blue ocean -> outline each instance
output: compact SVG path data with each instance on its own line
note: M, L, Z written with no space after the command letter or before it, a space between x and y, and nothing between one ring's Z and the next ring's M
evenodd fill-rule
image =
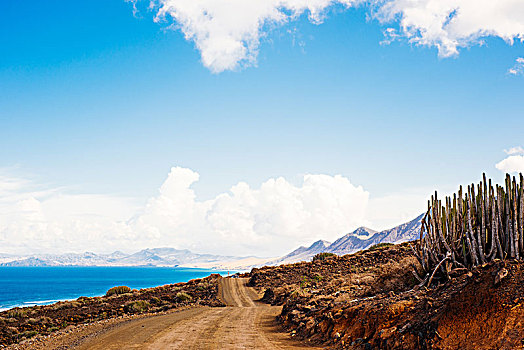
M120 285L126 285L133 289L138 289L188 281L192 279L205 277L213 273L225 274L223 271L189 268L128 267L0 267L0 311L18 306L28 306L48 304L61 300L68 300L75 299L81 296L97 296L104 295L109 288Z

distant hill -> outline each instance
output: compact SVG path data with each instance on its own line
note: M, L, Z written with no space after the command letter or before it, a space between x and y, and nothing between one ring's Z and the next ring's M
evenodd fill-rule
M300 247L282 258L269 262L270 265L274 265L286 263L292 263L302 261L309 261L316 254L322 252L328 252L340 255L350 254L362 250L366 249L373 245L380 243L392 243L397 244L417 239L420 233L422 214L411 221L387 230L379 232L365 227L359 227L356 230L341 237L329 245L325 245L326 241L318 241L308 248ZM324 242L323 246L320 242Z
M364 227L360 227L354 231L345 235L338 239L325 249L327 252L331 252L340 255L349 254L346 252L351 252L367 248L370 244L370 239L378 232L371 229Z
M421 221L424 215L423 213L416 218L411 221L388 230L383 231L378 234L380 238L380 243L393 243L397 244L418 239L420 235L421 227Z
M0 254L0 266L148 266L169 267L184 266L228 270L246 270L265 265L275 265L292 263L302 261L310 261L314 255L323 252L329 252L341 255L350 254L360 250L366 249L375 244L382 243L400 243L417 239L420 231L422 215L411 221L391 229L378 232L365 227L361 227L341 237L332 243L322 240L317 241L308 247L301 246L287 255L277 258L237 257L194 253L188 250L181 250L167 247L161 248L145 249L132 254L128 254L118 251L108 254L99 254L88 252L77 254L73 253L58 255L46 254L22 256L17 256L5 254Z
M334 242L330 246L326 248L326 252L330 252L339 255L350 254L360 250L366 249L375 244L382 243L394 243L396 244L414 240L418 238L421 226L421 220L424 214L422 214L411 221L387 230L379 232L363 227L361 227L351 233L347 234Z
M201 264L210 264L239 259L234 257L205 254L197 254L187 250L179 250L172 248L155 248L153 249L145 249L132 254L128 254L118 251L108 254L98 254L90 252L77 254L73 253L58 255L47 254L27 256L9 256L5 255L0 266L154 266L171 267L183 265L197 266Z
M308 247L301 246L292 252L280 258L270 262L268 262L268 265L276 265L296 262L299 261L309 261L313 256L317 254L325 251L330 244L330 242L322 240L318 240Z

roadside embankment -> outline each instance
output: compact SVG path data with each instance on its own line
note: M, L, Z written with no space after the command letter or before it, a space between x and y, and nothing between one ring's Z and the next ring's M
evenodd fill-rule
M322 261L261 268L252 270L249 284L264 293L264 300L274 305L284 305L279 320L293 336L326 347L340 349L517 349L524 346L524 263L515 261L496 261L470 271L463 271L453 276L451 280L432 288L416 288L418 282L411 272L416 261L407 243L397 246L365 251L350 255L329 257Z

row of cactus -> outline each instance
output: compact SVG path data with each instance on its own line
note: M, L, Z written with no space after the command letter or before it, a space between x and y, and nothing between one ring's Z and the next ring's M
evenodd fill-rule
M444 201L438 199L436 191L428 202L428 209L422 221L420 238L413 249L423 270L422 277L414 270L415 276L420 280L420 286L429 285L436 280L445 280L458 270L469 269L475 266L482 265L495 259L524 259L524 181L522 173L518 178L506 175L505 186L493 185L491 179L487 181L484 173L483 180L478 185L470 184L465 193L460 186L459 192L451 197L446 197Z

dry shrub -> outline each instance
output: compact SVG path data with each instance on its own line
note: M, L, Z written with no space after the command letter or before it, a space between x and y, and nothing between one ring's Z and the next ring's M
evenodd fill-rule
M147 311L151 306L151 304L147 301L143 300L140 300L136 301L130 302L125 305L124 309L126 312L135 313L141 313Z
M182 302L189 301L193 298L188 294L184 292L178 292L176 295L177 299Z
M395 245L391 243L379 243L374 245L373 245L368 248L368 250L376 250L385 248L390 247Z
M20 319L26 316L27 312L25 310L18 308L14 308L7 311L6 314L9 318L13 318Z
M26 323L29 324L34 325L39 323L39 321L35 318L31 318L27 319Z
M81 303L74 301L70 302L60 302L56 304L52 307L53 310L57 310L68 309L79 307L82 305Z
M31 331L26 331L22 333L19 334L19 337L24 338L31 338L37 335L38 333L38 332L34 330L29 330Z
M335 254L327 252L323 252L315 255L312 260L313 262L326 260L335 256Z
M126 286L118 286L110 288L106 293L106 296L117 295L119 295L129 293L131 292L131 288L130 288Z

